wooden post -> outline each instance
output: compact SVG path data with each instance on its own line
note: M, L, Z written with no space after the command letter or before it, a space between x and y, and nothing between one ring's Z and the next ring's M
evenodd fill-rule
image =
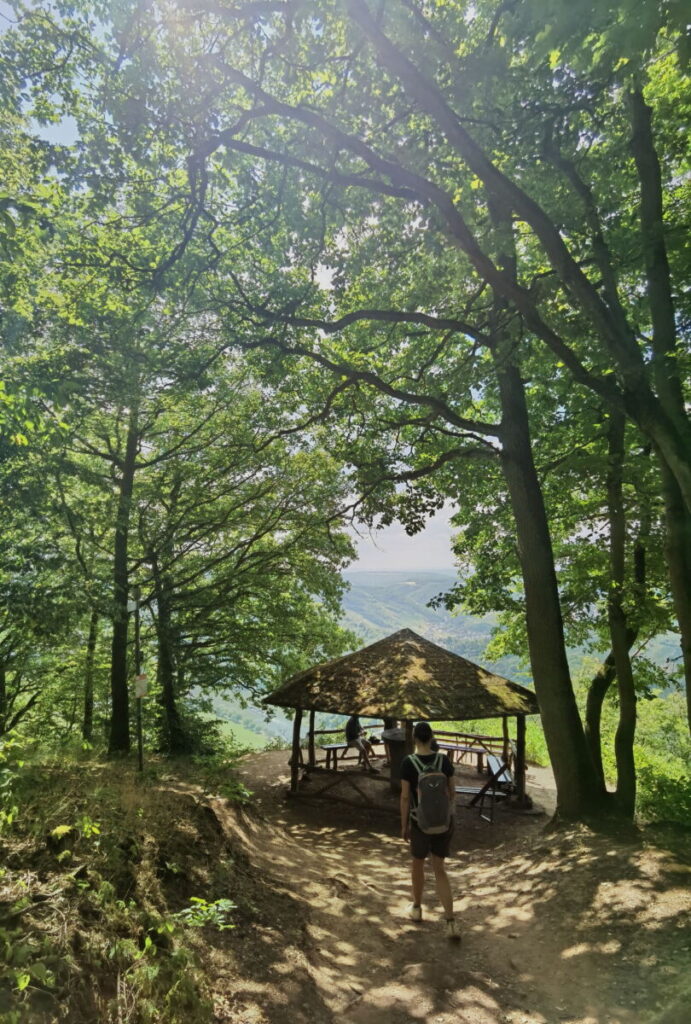
M406 748L406 754L412 754L414 751L413 728L413 724L412 720L405 720L406 740L405 738Z
M517 743L515 773L517 792L517 802L520 804L526 804L526 723L524 715L517 715Z
M504 715L502 719L503 747L503 759L506 764L509 765L510 743L508 720L508 716Z
M303 712L301 708L297 708L295 714L293 730L293 735L292 754L290 763L291 769L291 778L290 791L295 794L298 790L298 783L300 763L300 732Z
M310 767L315 767L316 762L314 728L315 722L315 711L311 709L309 720L308 745L308 762Z

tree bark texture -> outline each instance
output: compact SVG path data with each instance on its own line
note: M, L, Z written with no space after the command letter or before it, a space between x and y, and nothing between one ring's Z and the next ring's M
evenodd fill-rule
M605 784L602 762L601 735L601 713L604 700L609 689L616 678L616 671L614 654L611 649L591 682L588 690L585 717L585 732L592 759L604 787ZM641 530L634 546L633 557L633 592L634 602L641 606L646 596L647 581L646 562L646 544L649 527L649 517L645 508L641 514ZM639 628L630 624L627 633L627 643L629 652L638 637Z
M133 491L138 443L138 421L137 412L134 408L130 413L124 458L121 473L115 528L113 572L113 628L111 658L111 719L109 741L109 752L128 752L130 748L128 681L127 677L128 629L128 548L131 501Z
M557 787L558 812L564 817L575 819L600 812L604 792L590 758L574 694L566 652L560 601L551 539L543 495L533 458L528 411L524 387L516 357L516 342L504 320L507 302L496 290L491 314L490 345L501 405L501 464L512 504L525 597L527 633L532 672L547 744ZM516 278L516 260L511 215L506 207L492 203L490 209L494 230L497 256L506 276Z
M561 610L550 534L539 479L533 462L523 384L517 368L501 353L495 352L495 365L501 393L503 434L502 465L512 504L525 594L528 639L532 672L547 744L557 787L559 813L566 818L578 818L601 812L604 793L589 754L573 690L565 647Z
M656 389L670 417L681 426L688 422L682 381L679 371L677 331L670 266L666 249L661 167L655 146L652 122L652 109L646 104L641 88L635 88L629 96L632 130L631 145L640 184L640 216L649 306L652 320L653 370ZM691 506L685 500L674 469L658 445L666 516L666 554L675 610L681 636L681 645L686 687L688 724L691 731Z
M585 719L585 734L592 761L603 788L605 787L605 780L602 759L601 720L602 708L605 697L616 677L614 655L611 650L590 683L586 700Z
M191 752L191 743L182 723L178 708L175 687L175 659L172 614L172 584L166 573L161 570L157 556L153 554L151 558L152 571L157 609L156 627L158 660L157 669L157 679L159 686L159 700L161 708L161 748L171 754L185 754Z
M691 518L686 509L676 480L664 462L661 466L663 491L665 502L665 554L669 575L676 618L679 628L685 680L688 727L691 732Z
M636 695L631 661L627 619L624 603L626 546L626 524L623 495L623 476L625 421L623 413L611 412L608 434L609 457L607 478L608 512L610 531L610 585L608 599L608 618L619 696L619 720L615 736L615 752L617 768L616 800L619 810L629 818L633 818L635 808L636 776L633 748L636 725Z
M91 613L87 643L85 665L82 733L82 738L90 744L93 740L94 681L95 663L95 656L98 630L99 614L95 607Z

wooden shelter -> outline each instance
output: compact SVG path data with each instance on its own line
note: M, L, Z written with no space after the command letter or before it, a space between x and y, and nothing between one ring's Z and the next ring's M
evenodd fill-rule
M357 651L298 673L265 699L265 703L297 709L294 721L291 790L297 792L300 756L300 733L303 711L310 711L310 765L314 766L314 713L319 712L404 720L411 751L413 721L432 721L501 718L504 724L504 734L508 741L507 718L515 716L517 720L516 755L516 781L519 798L524 795L525 775L525 716L540 711L534 693L451 652L406 628Z

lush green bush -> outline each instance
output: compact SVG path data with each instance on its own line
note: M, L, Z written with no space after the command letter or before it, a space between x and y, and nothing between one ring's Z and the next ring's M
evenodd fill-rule
M19 814L20 791L25 771L25 761L34 744L16 731L7 734L0 739L0 834L11 826Z
M637 812L644 819L650 821L666 821L677 822L691 827L691 771L681 760L636 746L636 759L638 786L637 803Z
M691 743L686 718L684 697L680 692L656 694L639 700L636 740L634 750L637 768L637 815L644 821L669 821L691 826ZM602 755L605 774L610 789L616 785L616 764L614 750L614 740L618 719L617 689L613 687L604 703L602 711ZM548 766L550 762L540 718L527 718L526 741L526 754L529 763ZM501 724L498 719L434 723L436 729L443 730L501 736ZM577 690L582 710L585 701L588 674L584 673Z
M446 721L433 723L433 727L438 730L492 736L501 739L502 735L502 725L500 719L478 719L459 722ZM549 757L541 724L539 718L535 717L526 719L526 757L529 762L539 765L549 765ZM511 739L515 740L515 722L511 720L509 726L509 732Z
M691 743L686 718L684 697L680 692L658 693L639 699L637 709L637 723L634 753L637 770L637 816L646 821L671 821L691 826ZM604 772L610 788L615 788L617 775L614 742L618 719L618 704L616 688L612 688L604 703L602 714L602 752Z

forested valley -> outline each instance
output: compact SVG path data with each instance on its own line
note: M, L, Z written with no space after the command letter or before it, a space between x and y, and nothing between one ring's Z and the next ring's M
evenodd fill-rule
M400 614L491 623L489 641L468 657L517 670L539 699L528 752L555 777L554 829L657 835L677 851L691 828L691 286L690 26L686 5L672 0L474 0L4 0L0 5L0 494L0 1015L11 1024L24 1021L277 1021L209 1007L194 936L272 920L271 903L244 853L226 858L198 794L219 794L241 814L253 813L245 743L219 720L219 707L263 709L262 699L296 672L359 648ZM399 523L414 537L437 512L453 509L449 576L419 610L380 599L380 618L343 607L356 534ZM166 849L166 822L178 815L208 854L197 878L181 838ZM290 929L289 899L275 893L279 919ZM670 1006L684 1005L671 979Z

